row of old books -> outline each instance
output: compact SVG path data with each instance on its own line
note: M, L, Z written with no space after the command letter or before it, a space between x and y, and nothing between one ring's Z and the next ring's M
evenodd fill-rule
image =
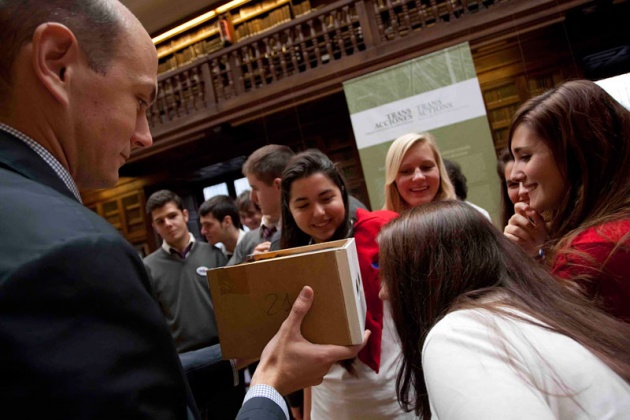
M301 2L296 4L293 4L293 8L294 16L298 17L305 14L310 12L312 9L311 5L309 0L305 0Z
M213 38L208 38L193 44L162 59L158 66L158 72L161 73L174 69L190 62L199 57L209 54L218 50L223 46L222 41L218 36Z
M291 20L292 19L290 6L287 3L287 5L272 11L267 15L263 17L250 20L239 25L235 28L236 36L238 40L253 36L261 32L272 28L278 25Z
M247 17L260 11L272 8L278 3L282 2L286 0L264 0L250 6L243 6L239 8L238 12L238 16L242 19L246 19Z
M160 58L159 72L162 73L188 63L196 58L216 51L223 47L231 45L235 42L252 36L286 22L297 16L310 12L312 8L309 0L304 0L300 3L294 4L285 0L263 0L252 6L241 7L238 14L229 16L225 15L221 18L212 20L157 46L157 51ZM258 17L243 21L243 19L261 10L268 10L284 2L282 7L263 13ZM236 22L236 29L232 24L232 20Z
M520 102L519 94L517 87L514 83L510 83L505 85L492 89L485 90L483 94L485 102L491 104L495 102L510 102L510 103L515 101Z
M493 127L497 125L509 125L513 116L518 108L518 103L511 105L502 107L489 111L488 114L491 124Z
M176 51L183 45L189 44L197 40L201 40L210 36L218 32L217 21L213 20L211 22L204 24L193 30L190 30L178 36L173 38L168 42L160 44L157 48L158 55L161 56L171 50Z

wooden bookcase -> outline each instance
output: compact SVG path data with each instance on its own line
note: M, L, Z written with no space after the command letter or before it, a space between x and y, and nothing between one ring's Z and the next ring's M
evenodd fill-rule
M522 75L518 75L498 81L489 85L482 86L482 90L496 150L507 147L509 131L513 116L520 106L530 98L539 95L552 88L563 81L563 73L559 70L541 72L532 76Z
M148 226L148 221L145 214L145 207L146 203L143 189L137 186L138 182L132 182L126 185L119 186L112 189L88 192L82 194L86 207L98 214L118 230L136 249L140 256L146 256L153 247L153 241Z
M554 25L543 29L522 34L518 36L495 40L472 47L475 66L480 84L496 151L507 147L510 126L515 113L522 104L532 97L537 96L554 87L563 81L580 76L574 64L562 25Z
M147 233L144 209L144 198L142 192L137 191L87 206L92 210L96 212L111 224L118 230L131 242L137 242L137 240L145 240Z
M173 36L156 44L159 61L158 73L163 73L184 65L198 58L214 52L224 47L260 33L307 13L312 10L310 0L252 0L226 11L222 13L217 13L211 18L183 32ZM220 28L222 20L224 27L223 33Z
M407 36L410 31L419 31L435 25L440 22L448 22L460 17L464 14L486 8L484 0L470 0L465 2L448 0L421 1L415 0L374 0L376 25L383 28L382 40L391 40L401 36Z

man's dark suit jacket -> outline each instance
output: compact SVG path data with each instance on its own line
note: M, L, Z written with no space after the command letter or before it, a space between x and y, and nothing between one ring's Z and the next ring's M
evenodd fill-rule
M18 413L20 418L52 418L163 419L199 417L173 343L158 306L152 298L147 274L136 252L115 229L93 212L81 205L49 166L22 141L0 130L0 406L5 413ZM279 419L284 417L280 408L269 399L255 398L245 404L239 418Z

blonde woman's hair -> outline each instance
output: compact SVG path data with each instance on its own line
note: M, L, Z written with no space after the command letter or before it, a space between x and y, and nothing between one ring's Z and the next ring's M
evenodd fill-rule
M456 199L455 192L447 173L434 136L429 133L409 133L399 137L391 144L386 157L386 180L384 190L385 202L384 209L393 211L400 212L408 207L407 203L401 197L395 182L399 170L402 162L406 154L411 147L418 143L423 144L428 144L432 151L439 170L440 178L440 184L434 200L435 201L450 199Z

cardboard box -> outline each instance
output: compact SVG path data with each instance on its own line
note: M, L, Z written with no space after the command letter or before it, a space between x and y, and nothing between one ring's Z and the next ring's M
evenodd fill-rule
M314 302L302 325L302 334L309 341L320 344L353 345L362 343L365 326L366 306L356 248L353 238L255 255L255 261L232 266L208 270L207 274L212 297L222 351L224 359L259 357L268 341L273 337L289 314L293 304L303 286L308 285L314 290Z

